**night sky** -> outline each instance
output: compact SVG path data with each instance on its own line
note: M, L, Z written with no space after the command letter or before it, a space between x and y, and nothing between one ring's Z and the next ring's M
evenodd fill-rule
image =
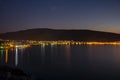
M89 29L94 30L111 32L120 33L120 0L0 0L0 33L7 32L22 30L26 29L37 28L43 28L62 29Z

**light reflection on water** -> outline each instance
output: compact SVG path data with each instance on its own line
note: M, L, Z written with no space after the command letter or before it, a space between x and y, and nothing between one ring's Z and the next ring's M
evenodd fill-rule
M18 48L16 48L15 51L15 66L19 65L18 64Z
M5 54L6 56L5 60L7 64L8 62L8 50L7 48L5 52L7 53Z
M3 57L4 51L2 50L0 50L0 61L2 62L3 61Z
M44 64L45 60L45 44L42 44L41 47L41 63Z
M85 77L89 75L92 76L97 74L99 74L96 76L104 74L108 76L112 75L113 77L117 75L120 75L120 46L118 45L114 46L116 45L53 45L55 44L47 45L43 44L39 46L32 46L29 48L14 48L13 50L9 49L1 49L0 52L0 63L3 64L7 64L13 66L15 66L21 68L27 72L32 74L33 75L38 77L47 76L52 76L64 77L69 76L75 78L75 76L80 78L81 76L81 75Z

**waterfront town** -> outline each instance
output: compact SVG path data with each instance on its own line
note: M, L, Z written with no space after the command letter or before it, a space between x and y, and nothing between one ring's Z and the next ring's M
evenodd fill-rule
M55 41L43 41L29 40L4 40L0 39L0 49L7 48L16 48L14 47L20 48L24 48L37 45L120 45L120 41L108 42L94 42L96 41L91 42L77 41L70 40L72 41L65 40Z

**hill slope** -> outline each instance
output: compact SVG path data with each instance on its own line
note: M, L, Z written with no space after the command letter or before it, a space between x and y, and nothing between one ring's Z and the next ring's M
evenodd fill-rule
M90 30L62 30L46 29L30 29L26 30L14 32L11 32L0 34L0 38L3 39L18 40L67 40L82 41L120 41L120 34L111 33L107 32L94 31Z

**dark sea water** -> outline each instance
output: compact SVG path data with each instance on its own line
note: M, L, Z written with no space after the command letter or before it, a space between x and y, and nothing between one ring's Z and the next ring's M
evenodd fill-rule
M21 69L27 73L31 75L37 80L120 80L120 45L42 45L38 46L32 46L28 48L19 48L4 50L6 49L1 49L0 52L0 64L6 64L11 66L20 68Z

